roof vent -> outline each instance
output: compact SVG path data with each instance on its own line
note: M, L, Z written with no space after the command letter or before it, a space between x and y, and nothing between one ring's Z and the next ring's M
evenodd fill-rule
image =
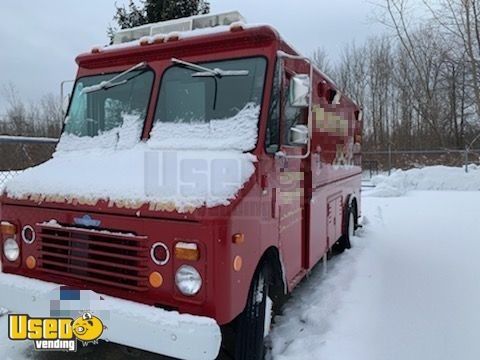
M152 36L160 34L165 35L174 32L184 32L199 29L210 28L220 26L228 26L236 22L245 22L245 18L237 11L232 11L223 13L216 14L200 15L184 18L149 24L129 29L120 30L115 34L113 44L119 44L134 41L146 36Z

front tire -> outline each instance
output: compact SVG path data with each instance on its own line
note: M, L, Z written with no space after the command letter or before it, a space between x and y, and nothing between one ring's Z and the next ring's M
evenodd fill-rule
M345 232L344 238L345 236L345 249L350 249L351 247L351 240L355 233L356 216L355 211L351 206L347 211L347 212Z
M341 253L347 249L349 249L352 247L351 243L351 239L355 233L355 227L357 219L356 218L356 213L354 207L349 207L346 212L345 217L345 224L343 234L341 238L335 243L334 248L334 253Z
M268 334L270 328L272 316L272 302L270 296L269 272L267 266L263 266L257 273L252 283L246 307L236 320L235 355L235 360L263 360L265 351L264 339Z

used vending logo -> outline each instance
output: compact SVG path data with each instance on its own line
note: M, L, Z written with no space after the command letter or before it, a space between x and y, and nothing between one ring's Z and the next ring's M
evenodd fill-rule
M77 351L77 340L81 341L85 347L90 343L97 343L105 328L101 320L97 317L86 311L83 315L75 319L69 318L34 318L27 315L14 314L9 316L9 339L15 341L33 340L35 350L58 350L72 352Z

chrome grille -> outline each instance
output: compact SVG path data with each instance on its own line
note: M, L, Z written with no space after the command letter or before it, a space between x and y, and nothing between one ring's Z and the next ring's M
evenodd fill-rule
M39 266L43 272L83 281L87 283L98 284L134 291L146 291L148 278L146 265L148 258L147 237L128 234L86 229L66 226L42 224L36 224L37 232L40 243L40 251Z

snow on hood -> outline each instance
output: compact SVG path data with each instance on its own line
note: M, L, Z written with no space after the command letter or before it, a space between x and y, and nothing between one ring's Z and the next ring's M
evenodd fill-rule
M433 166L403 171L398 169L389 176L383 175L374 176L371 181L375 188L364 193L365 196L380 197L396 197L401 196L412 190L462 191L480 191L480 166L474 165L470 165L468 174L463 167Z
M248 106L231 119L214 121L209 124L164 124L156 126L149 141L145 142L139 141L143 123L138 116L124 116L123 126L93 137L81 137L63 134L53 158L38 166L25 170L6 185L5 190L8 196L15 199L94 205L100 200L108 201L109 206L126 207L136 209L148 203L151 210L191 212L198 208L228 205L254 173L256 157L243 151L254 149L257 140L258 107Z

